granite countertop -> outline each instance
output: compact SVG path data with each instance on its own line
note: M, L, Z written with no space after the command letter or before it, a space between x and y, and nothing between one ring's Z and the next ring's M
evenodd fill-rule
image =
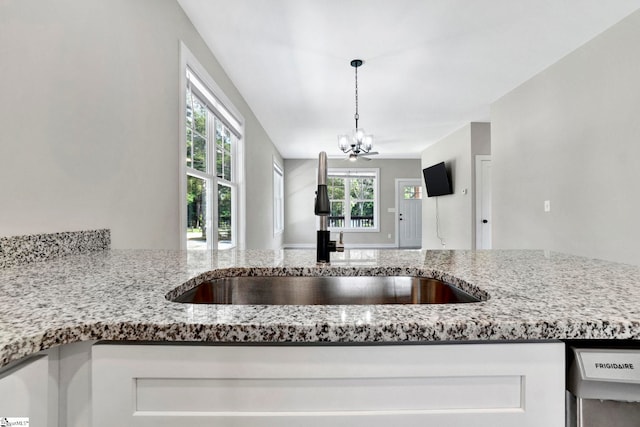
M0 269L0 366L53 346L83 340L123 340L245 342L391 342L498 340L539 340L573 338L640 339L640 267L540 251L435 251L349 250L341 254L333 254L331 267L316 267L314 250L242 251L184 251L107 250ZM194 286L205 278L223 275L421 275L442 278L475 293L486 293L488 300L479 303L443 305L269 306L196 305L170 302L166 296Z

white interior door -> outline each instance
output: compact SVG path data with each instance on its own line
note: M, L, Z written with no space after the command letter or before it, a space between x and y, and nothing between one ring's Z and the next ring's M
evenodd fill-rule
M398 213L397 217L398 221L398 242L400 248L421 248L422 231L421 227L422 217L422 182L418 179L412 179L410 180L397 180L397 199Z
M487 155L478 155L476 158L476 249L491 249L492 244L491 239L491 230L492 226L491 221L491 157Z

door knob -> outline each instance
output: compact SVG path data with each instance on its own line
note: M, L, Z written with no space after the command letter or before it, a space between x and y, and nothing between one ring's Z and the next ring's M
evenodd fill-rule
M483 218L482 223L486 224L487 222L488 224L488 220L484 219Z

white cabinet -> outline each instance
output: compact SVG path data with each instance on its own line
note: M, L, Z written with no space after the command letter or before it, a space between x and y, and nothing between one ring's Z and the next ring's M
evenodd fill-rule
M93 427L120 425L135 426L364 426L419 426L430 425L494 427L505 426L564 427L564 347L562 343L383 345L373 346L316 346L132 345L98 344L92 348L92 375Z
M50 370L50 364L55 367L55 361L50 361L51 355L39 355L27 359L14 366L3 369L0 373L0 418L28 418L31 426L57 426L57 393L54 382L56 374L55 369Z

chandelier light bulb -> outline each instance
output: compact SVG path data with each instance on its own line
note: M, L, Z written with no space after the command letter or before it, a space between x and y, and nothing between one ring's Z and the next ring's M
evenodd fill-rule
M339 148L344 152L347 150L350 145L350 139L348 135L339 135L338 138L339 144Z
M364 136L364 140L363 147L364 151L369 152L373 147L373 135L366 135Z

